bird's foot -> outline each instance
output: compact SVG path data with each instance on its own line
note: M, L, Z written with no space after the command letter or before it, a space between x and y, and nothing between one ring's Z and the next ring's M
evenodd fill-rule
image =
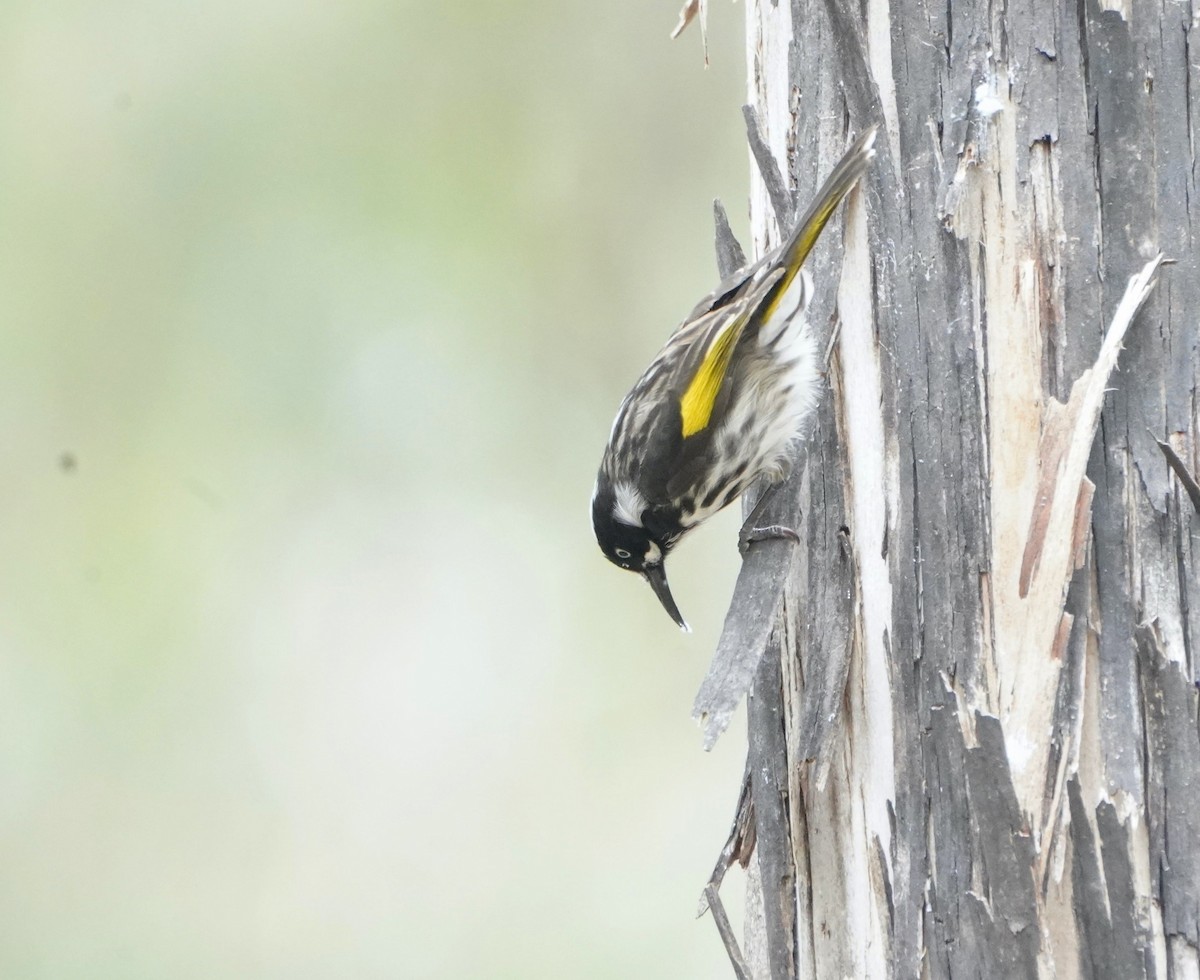
M739 552L744 556L754 542L772 539L786 539L800 544L800 537L794 529L780 525L771 525L759 527L752 527L748 521L739 532L738 542Z

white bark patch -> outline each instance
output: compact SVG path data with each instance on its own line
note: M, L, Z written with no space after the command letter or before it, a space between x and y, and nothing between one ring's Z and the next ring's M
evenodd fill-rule
M893 68L890 5L890 0L868 0L867 15L867 45L872 77L878 88L889 144L893 148L900 146L896 85ZM900 154L893 152L892 157L898 188L903 189L906 182L901 179Z
M996 89L996 84L994 80L982 82L976 87L974 95L975 107L979 115L985 118L992 116L1003 110L1004 104L998 95Z
M986 323L981 303L976 309L976 333L986 346L987 378L988 457L991 479L992 620L997 691L985 700L994 702L1003 721L1018 799L1039 834L1045 829L1046 753L1030 749L1042 745L1051 725L1068 622L1062 617L1066 586L1082 555L1092 496L1084 473L1107 384L1129 323L1151 288L1159 259L1150 263L1131 282L1094 365L1075 382L1066 405L1047 397L1043 388L1044 314L1061 302L1045 271L1047 252L1056 257L1059 239L1046 240L1048 206L1057 200L1055 166L1036 159L1030 169L1032 189L1020 188L1017 179L1018 152L1053 153L1048 143L1026 149L1016 135L1016 112L1006 88L975 94L978 107L989 119L979 147L968 146L960 163L949 203L952 230L978 247L970 249L972 274L986 299ZM1034 215L1041 214L1041 236Z
M748 82L748 103L757 107L761 133L779 164L786 185L788 177L787 145L793 122L787 96L790 90L788 78L788 51L792 32L790 4L747 3L747 62L750 67ZM790 229L775 229L775 215L757 166L751 158L751 229L758 255L766 254L772 243Z
M862 858L877 852L877 842L886 856L891 851L891 836L887 805L895 796L895 782L892 703L886 635L891 629L892 585L883 546L890 517L886 503L892 497L884 426L880 353L873 325L869 252L865 210L858 190L850 196L846 214L845 250L838 295L838 313L841 324L837 350L847 383L841 385L841 406L848 461L846 495L852 522L852 543L860 579L859 621L847 692L847 719L851 800L848 815L855 844L847 849L844 870L847 893L846 943L863 953L854 975L869 977L889 975L886 954L887 921L880 913L881 884Z
M1175 935L1170 938L1170 960L1169 975L1184 980L1200 980L1200 954L1188 941L1186 937ZM1163 963L1163 958L1158 961Z
M986 145L966 147L955 178L950 205L952 230L978 247L970 248L971 275L976 284L976 335L986 347L987 377L985 415L989 420L989 468L992 480L992 611L995 669L1000 690L989 697L1004 722L1020 802L1031 813L1039 809L1042 784L1034 779L1042 760L1010 741L1017 731L1037 740L1052 715L1058 668L1046 655L1035 664L1020 644L1027 612L1017 600L1021 554L1037 492L1037 470L1029 462L1038 458L1038 435L1044 407L1037 266L1031 228L1019 221L1033 209L1022 205L1016 178L1016 114L1004 92L1008 110L995 113L985 131ZM1037 678L1032 694L1036 704L1022 703L1021 710L1044 720L1037 728L1011 723L1013 686L1022 670ZM1052 634L1046 634L1039 649L1048 651Z
M1005 606L1023 612L1023 623L1008 623L1015 631L996 645L1012 658L1006 671L1002 669L1001 717L1012 721L1006 731L1047 732L1061 663L1059 643L1063 604L1069 579L1078 562L1087 521L1080 519L1080 509L1090 508L1091 493L1085 472L1100 415L1104 395L1130 322L1151 291L1161 256L1133 276L1112 321L1095 364L1074 383L1066 405L1053 401L1045 406L1037 455L1037 487L1031 504L1018 572L1017 595L1007 594ZM1040 818L1040 799L1045 782L1044 759L1035 758L1022 765L1013 759L1018 796L1031 814ZM994 498L993 512L1004 509ZM1043 650L1046 656L1029 656Z

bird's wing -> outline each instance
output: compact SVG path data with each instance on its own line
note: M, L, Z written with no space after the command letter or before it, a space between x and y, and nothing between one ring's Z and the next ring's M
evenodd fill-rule
M657 416L645 428L648 438L642 453L641 485L651 501L667 487L672 498L684 492L709 463L712 439L727 411L732 397L732 367L737 357L738 346L764 297L770 292L783 272L774 268L739 299L683 325L663 352L663 357L674 355L654 380L659 387L657 397L645 400L657 405Z
M723 392L735 350L756 308L759 299L769 290L781 273L773 273L745 295L719 310L707 315L713 321L703 342L694 344L692 354L681 363L678 380L681 435L686 440L709 427L719 395Z

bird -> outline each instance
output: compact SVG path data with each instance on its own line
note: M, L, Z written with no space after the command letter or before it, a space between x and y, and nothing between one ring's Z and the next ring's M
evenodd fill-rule
M642 575L676 625L690 633L668 586L664 560L685 535L735 500L762 477L772 489L789 473L792 448L819 399L820 377L815 339L803 315L815 288L803 265L832 215L875 158L876 128L871 126L847 150L790 234L772 252L732 274L698 304L670 337L619 406L599 468L591 500L593 529L603 555L619 567ZM796 537L789 528L753 528L758 506L742 528L739 543L743 550L753 541L776 536Z

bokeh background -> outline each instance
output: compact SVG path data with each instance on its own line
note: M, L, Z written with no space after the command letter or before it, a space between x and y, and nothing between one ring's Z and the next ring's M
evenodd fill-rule
M679 635L643 583L606 565L592 540L587 507L596 465L619 399L679 319L715 281L710 201L720 195L743 231L748 167L739 108L745 88L742 7L713 4L707 71L696 26L669 42L680 0L485 2L257 0L5 0L0 10L0 977L366 977L727 977L730 972L710 919L695 920L697 898L730 824L744 753L741 729L705 755L689 707L714 645L737 568L736 515L724 515L681 548L669 571L694 635Z

